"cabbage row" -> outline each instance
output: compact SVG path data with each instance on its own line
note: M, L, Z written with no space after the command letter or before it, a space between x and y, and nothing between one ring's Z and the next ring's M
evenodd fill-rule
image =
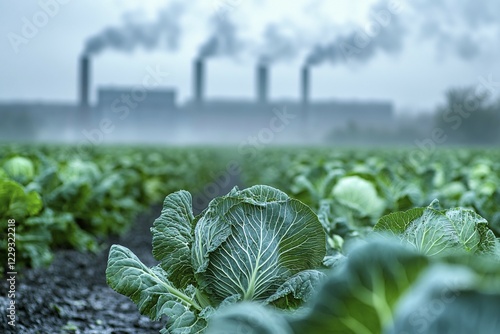
M125 232L138 213L163 200L163 211L151 228L153 253L159 264L148 268L127 248L115 244L110 249L106 277L110 287L134 300L142 314L166 323L162 333L276 333L280 334L317 333L498 333L500 295L500 151L466 149L440 150L427 155L403 150L352 150L271 148L261 150L257 156L239 156L242 182L251 187L241 190L236 187L225 195L212 199L206 209L197 215L193 211L193 193L210 197L227 182L228 159L236 153L230 150L193 148L115 147L80 148L45 146L32 147L9 145L0 148L0 219L4 225L8 219L16 219L17 263L35 266L49 264L54 248L71 247L84 251L101 249L108 236ZM6 237L1 237L0 252L6 252Z
M310 149L263 149L258 157L253 157L244 164L243 180L245 184L266 184L282 190L312 207L323 219L329 230L334 230L340 235L362 233L364 228L371 229L382 215L426 206L437 198L443 207L462 207L472 209L487 220L495 233L500 236L500 150L460 149L437 150L431 154L408 150L358 149Z
M153 254L160 264L149 269L130 250L118 245L111 247L106 274L109 286L132 299L143 314L166 323L161 333L257 334L342 333L498 333L500 321L496 310L500 309L500 269L499 208L500 153L495 151L467 150L439 151L423 164L412 163L410 151L335 151L323 149L266 149L244 163L242 176L246 184L265 184L241 190L236 188L226 195L213 200L199 216L193 216L190 194L184 190L167 195L161 216L152 224Z
M151 227L153 242L153 254L159 264L149 269L128 248L114 244L110 250L106 275L109 286L136 303L140 312L154 320L167 319L161 333L209 334L242 333L268 334L381 333L470 333L476 331L487 334L497 334L500 323L497 312L500 307L500 243L484 218L468 208L442 208L436 199L428 206L384 215L362 238L343 237L324 229L321 219L303 203L272 187L261 185L241 190L235 188L225 196L215 198L201 214L193 216L191 195L185 191L178 191L166 197L161 215Z
M134 221L137 214L146 211L153 204L160 204L166 194L182 188L196 192L200 186L211 182L212 174L223 169L213 157L220 153L201 149L149 148L112 147L78 148L67 146L41 146L5 145L0 148L0 219L2 228L0 232L0 253L6 259L7 245L7 219L16 219L16 263L20 268L24 265L36 267L51 263L54 249L70 247L82 251L98 251L110 234L122 234Z

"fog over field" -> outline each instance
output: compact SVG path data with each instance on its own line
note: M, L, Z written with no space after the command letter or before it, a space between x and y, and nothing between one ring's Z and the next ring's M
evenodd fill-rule
M341 142L342 132L369 128L381 142L411 142L411 138L426 135L436 123L436 117L446 124L444 108L463 118L450 104L450 92L464 96L464 88L487 94L488 108L497 109L493 101L498 98L500 72L498 42L500 38L499 3L493 0L483 1L480 7L469 1L367 1L359 2L304 0L291 3L281 0L272 2L243 0L198 1L190 4L183 1L138 1L82 2L55 0L42 0L31 3L5 1L0 4L1 13L6 13L0 23L1 43L0 65L3 74L0 78L0 110L6 122L20 124L38 140L90 140L81 132L94 133L93 140L163 142L238 142L265 127L273 110L286 107L302 121L273 136L278 142ZM162 94L165 103L162 108L152 98L139 96L144 90ZM401 139L400 133L408 134L408 123L415 127L409 138ZM212 128L218 126L231 131L217 135ZM5 139L12 138L13 127L4 130ZM122 101L123 95L134 95L131 101ZM156 81L145 86L152 74ZM388 131L392 139L379 137ZM298 128L310 129L299 135ZM205 112L200 112L201 98ZM99 124L104 119L105 132ZM82 113L81 105L89 109Z
M500 0L81 0L0 0L0 333L108 334L112 333L253 334L443 334L500 334Z

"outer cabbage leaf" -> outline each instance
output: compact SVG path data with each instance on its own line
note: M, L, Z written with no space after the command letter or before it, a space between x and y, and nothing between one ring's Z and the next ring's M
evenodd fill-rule
M404 212L394 212L382 217L374 228L376 230L388 230L394 233L403 233L414 221L422 216L426 208L415 208Z
M337 254L326 256L323 260L323 265L331 269L337 268L339 266L344 264L347 258L347 257L340 253L335 253Z
M459 208L455 208L443 211L438 209L439 202L434 201L428 208L417 208L404 212L393 213L382 217L374 228L378 231L388 231L398 236L403 240L413 245L416 249L425 254L431 256L440 254L444 255L459 251L464 251L472 253L493 253L495 250L495 237L492 231L488 227L488 222L483 218L470 209Z
M290 278L271 296L266 301L266 303L272 303L282 309L290 308L294 309L304 302L308 302L314 294L322 281L325 279L326 275L320 271L314 270L306 270L295 275Z
M194 218L192 211L192 201L191 194L186 191L178 191L166 197L160 217L155 220L153 228L151 230L153 237L153 256L159 261L161 266L166 272L170 281L171 281L178 287L184 288L188 285L194 283L194 275L193 268L191 264L191 245L193 241L193 232L194 228L193 224Z
M427 258L390 240L372 242L360 247L352 252L349 256L341 272L334 271L327 279L318 293L307 314L301 317L290 317L290 323L295 333L322 334L336 333L355 334L382 333L383 329L392 324L397 302L426 267L428 262Z
M178 289L167 279L165 271L159 266L148 268L127 248L117 245L113 245L110 251L106 275L108 285L116 291L128 297L137 304L140 312L154 320L158 320L164 315L168 315L167 329L172 328L172 333L201 333L206 326L206 322L201 315L203 310L195 300L195 288L190 286L182 291Z
M254 334L294 334L284 317L280 313L256 303L245 302L226 308L222 308L211 320L207 330L206 334L233 334L237 333Z
M27 193L19 183L5 179L0 179L0 217L14 218L19 219L35 215L40 212L43 207L42 199L38 193L32 191Z
M497 312L500 307L500 272L498 262L490 262L477 265L477 257L465 256L471 260L471 266L452 266L440 263L432 266L415 284L410 294L404 297L399 307L394 327L387 331L387 333L429 333L434 334L443 333L443 330L450 333L476 333L497 334L500 327L500 319Z
M288 197L285 193L267 186L256 186L240 191L236 188L224 197L218 198L211 202L205 213L198 221L195 230L195 242L193 246L193 263L198 281L203 289L216 300L222 300L228 296L239 294L245 300L259 300L264 301L272 295L292 276L304 270L312 269L319 266L325 254L325 233L316 215L304 204Z
M484 334L497 334L500 327L500 319L497 314L500 307L500 294L493 295L471 291L461 291L459 296L457 296L453 303L446 304L444 308L434 317L426 321L421 318L419 320L418 326L404 325L398 326L395 331L389 333L412 333L407 330L416 329L415 333L420 333L419 328L425 328L425 333L430 334L442 334L444 328L448 333L461 334L479 333ZM441 296L438 293L427 301L429 303L435 302Z

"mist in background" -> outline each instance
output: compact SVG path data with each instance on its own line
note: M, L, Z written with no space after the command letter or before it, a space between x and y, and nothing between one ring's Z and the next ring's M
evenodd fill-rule
M480 6L472 1L368 1L356 5L340 1L297 1L293 3L237 0L205 1L194 4L178 1L116 1L105 4L50 0L32 4L7 1L0 4L3 51L0 57L2 71L0 97L0 140L29 140L101 143L112 142L147 142L176 144L219 143L241 144L254 138L263 144L410 144L430 138L437 144L497 144L500 139L498 128L500 124L499 82L500 2L493 0L483 1ZM435 138L436 128L445 133Z

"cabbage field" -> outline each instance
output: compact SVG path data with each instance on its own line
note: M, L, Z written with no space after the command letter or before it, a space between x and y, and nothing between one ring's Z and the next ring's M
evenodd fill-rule
M416 162L409 150L275 147L244 153L232 148L116 146L87 147L0 145L0 203L2 276L9 276L7 254L13 250L7 234L9 221L15 220L15 262L18 286L29 285L30 277L48 275L70 253L70 263L81 253L104 259L103 268L91 272L105 283L98 294L108 294L123 304L120 293L137 305L124 317L104 299L99 305L79 297L86 306L46 300L36 309L20 309L17 317L23 332L84 333L242 333L268 334L379 333L500 333L500 151L491 149L441 149ZM120 327L133 312L150 318L156 326L138 320L129 328ZM131 249L123 242L141 238L147 244ZM64 289L72 290L72 276L62 278ZM1 293L2 323L5 319L6 293ZM91 320L76 315L88 313L92 303ZM82 274L91 263L80 264Z

